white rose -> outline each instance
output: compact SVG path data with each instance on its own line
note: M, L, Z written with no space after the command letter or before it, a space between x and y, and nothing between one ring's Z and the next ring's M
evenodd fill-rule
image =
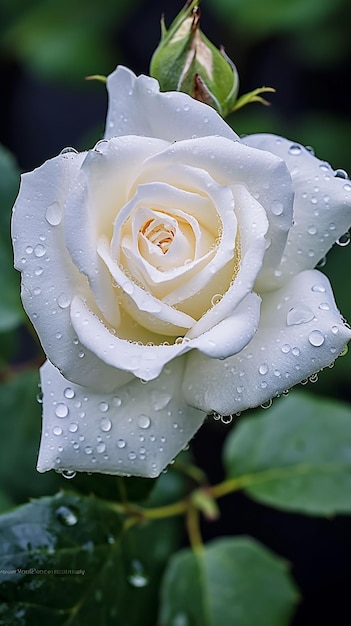
M37 470L54 469L157 476L199 428L207 413L231 414L265 402L335 360L351 336L337 310L327 278L313 268L351 224L350 183L336 176L330 166L311 155L305 148L271 135L248 136L242 141L213 109L181 93L160 93L157 81L120 67L108 78L109 106L105 139L87 153L65 151L33 172L24 175L13 215L13 235L16 267L22 272L22 295L24 306L38 333L48 358L41 370L44 422Z

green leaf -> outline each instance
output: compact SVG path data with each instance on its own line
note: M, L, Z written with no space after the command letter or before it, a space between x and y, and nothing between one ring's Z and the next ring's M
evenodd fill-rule
M64 480L53 472L45 474L39 474L36 470L36 463L39 444L41 425L41 407L36 398L39 391L39 379L37 371L30 370L17 375L0 384L0 487L6 496L15 502L22 502L32 497L54 492L64 484Z
M114 509L112 504L90 497L84 497L66 493L61 493L53 497L41 499L21 507L11 513L0 517L0 554L2 574L0 582L0 598L3 602L0 609L0 626L35 626L46 623L52 626L86 626L92 624L102 626L155 626L160 578L169 555L179 544L179 520L162 520L128 529L123 524L124 518Z
M15 328L22 322L25 317L20 298L20 280L19 273L13 269L13 258L10 235L10 224L11 210L17 194L19 183L19 172L16 164L10 153L0 146L0 256L1 278L0 321L0 333L6 332Z
M267 412L257 411L250 417L242 419L227 439L224 451L224 459L228 476L233 479L233 488L242 488L253 498L263 503L279 508L314 515L326 515L351 512L351 409L349 405L315 397L301 392L292 392L288 397L277 400Z
M287 571L287 564L256 542L248 538L221 538L194 552L188 549L176 554L171 560L164 579L161 594L161 604L160 623L164 626L215 626L232 624L236 626L283 626L288 624L297 598L297 591Z

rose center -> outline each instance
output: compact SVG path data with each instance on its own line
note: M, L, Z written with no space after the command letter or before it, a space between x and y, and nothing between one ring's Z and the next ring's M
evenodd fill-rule
M145 222L143 226L140 230L141 234L150 241L153 245L158 246L161 250L163 254L167 253L175 235L175 228L170 225L159 219L152 218Z

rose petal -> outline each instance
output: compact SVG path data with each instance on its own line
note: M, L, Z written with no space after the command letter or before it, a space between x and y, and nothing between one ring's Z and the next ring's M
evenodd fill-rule
M191 343L176 343L172 345L141 345L136 341L132 342L115 335L110 332L103 323L77 295L73 300L71 306L71 317L73 326L81 343L99 357L102 362L112 366L118 370L122 370L133 373L137 377L147 381L152 380L159 376L163 368L168 362L191 349Z
M86 155L67 152L45 163L33 172L23 175L19 194L13 211L12 226L15 260L15 267L22 272L22 298L23 304L39 336L46 353L55 365L70 379L87 386L96 384L97 376L101 379L105 389L111 390L128 381L130 376L122 372L116 378L116 373L81 345L70 322L70 302L78 290L87 290L85 278L81 276L73 264L65 247L63 237L63 224L65 217L65 203L69 190L77 176L82 162Z
M184 379L183 392L188 403L207 412L215 411L221 414L226 415L258 406L333 362L351 338L351 330L344 325L335 303L328 279L317 270L307 270L293 278L279 290L270 293L262 300L260 327L252 340L241 353L224 361L211 359L194 351L189 355Z
M264 265L260 273L260 281L264 282L266 275L271 276L273 270L277 268L285 248L288 233L291 227L293 211L293 190L291 177L286 165L281 158L269 152L249 147L239 142L228 141L225 137L200 137L196 141L192 140L176 142L161 152L149 158L143 173L143 179L145 179L147 164L152 172L157 168L163 177L166 171L169 178L172 171L174 180L182 181L185 166L187 166L209 172L212 178L221 185L243 184L253 196L264 208L269 222L269 227L266 237L268 247L265 254Z
M257 330L260 317L260 297L255 294L251 293L236 307L234 314L228 317L191 342L192 347L212 358L219 359L224 359L241 351L251 340Z
M136 137L114 139L98 144L96 148L88 153L67 199L64 228L66 245L73 261L81 273L87 276L96 303L109 323L117 328L119 324L119 308L110 275L97 252L96 244L100 236L112 237L113 225L116 215L134 193L134 179L140 170L145 159L164 147L164 141Z
M117 285L121 288L124 307L135 321L149 330L163 334L175 336L183 333L194 325L195 320L188 315L171 307L144 290L136 284L131 282L110 255L108 242L105 238L101 238L97 245L97 249L99 254L105 263Z
M237 135L224 121L213 108L198 101L183 93L177 92L159 93L159 83L154 79L143 75L136 77L134 73L125 67L120 66L107 78L107 87L109 95L109 103L105 134L106 138L125 135L136 135L161 138L171 142L189 138L195 135L200 137L211 135L218 135L232 139L238 139Z
M261 268L265 250L265 236L268 225L266 215L262 207L248 192L242 185L236 185L233 189L235 201L235 209L239 225L241 251L239 264L236 275L229 278L229 286L220 301L206 313L192 328L187 335L191 338L198 337L203 333L208 331L211 327L230 316L242 300L252 291L254 283ZM231 274L235 272L233 266Z
M245 137L245 143L251 146L270 151L284 159L288 167L292 177L295 194L294 207L294 223L289 233L287 244L281 264L267 281L267 288L276 285L302 270L312 268L325 256L336 240L350 228L351 220L351 182L335 176L335 172L328 163L319 160L307 149L286 139L273 135L259 134Z
M47 361L41 369L41 381L43 393L43 427L37 468L40 473L54 468L59 471L78 471L150 477L156 477L165 468L192 437L204 420L205 414L186 405L179 391L183 373L183 359L176 359L158 379L145 385L136 380L118 390L118 394L95 393L68 381Z

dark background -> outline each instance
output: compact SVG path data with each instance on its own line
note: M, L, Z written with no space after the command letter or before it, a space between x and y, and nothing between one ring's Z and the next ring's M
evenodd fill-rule
M159 19L164 11L168 25L183 5L180 1L144 1L76 0L48 1L2 0L0 7L0 79L1 83L0 142L14 154L22 171L33 169L65 147L88 148L102 136L107 102L103 84L83 80L89 74L109 74L119 62L138 73L148 73L149 62L160 36ZM203 0L201 28L216 45L222 44L237 66L241 82L240 94L263 85L275 87L277 94L269 94L270 108L255 104L231 117L230 122L239 134L258 131L275 132L314 147L318 155L333 165L351 171L351 125L349 96L351 3L343 0L270 0L264 3L256 1ZM218 535L247 534L257 538L289 561L303 597L293 622L293 626L351 624L349 589L351 574L351 519L345 515L330 519L314 518L280 512L252 502L241 493L221 500L222 515L219 521L203 526L204 539L209 539ZM218 482L223 476L220 464L220 451L228 426L209 422L194 439L194 453L198 463L208 474L211 482ZM350 262L350 249L332 252L325 271L332 279L338 304L346 316L351 320L351 299L346 268ZM350 401L350 356L327 373L312 391Z

